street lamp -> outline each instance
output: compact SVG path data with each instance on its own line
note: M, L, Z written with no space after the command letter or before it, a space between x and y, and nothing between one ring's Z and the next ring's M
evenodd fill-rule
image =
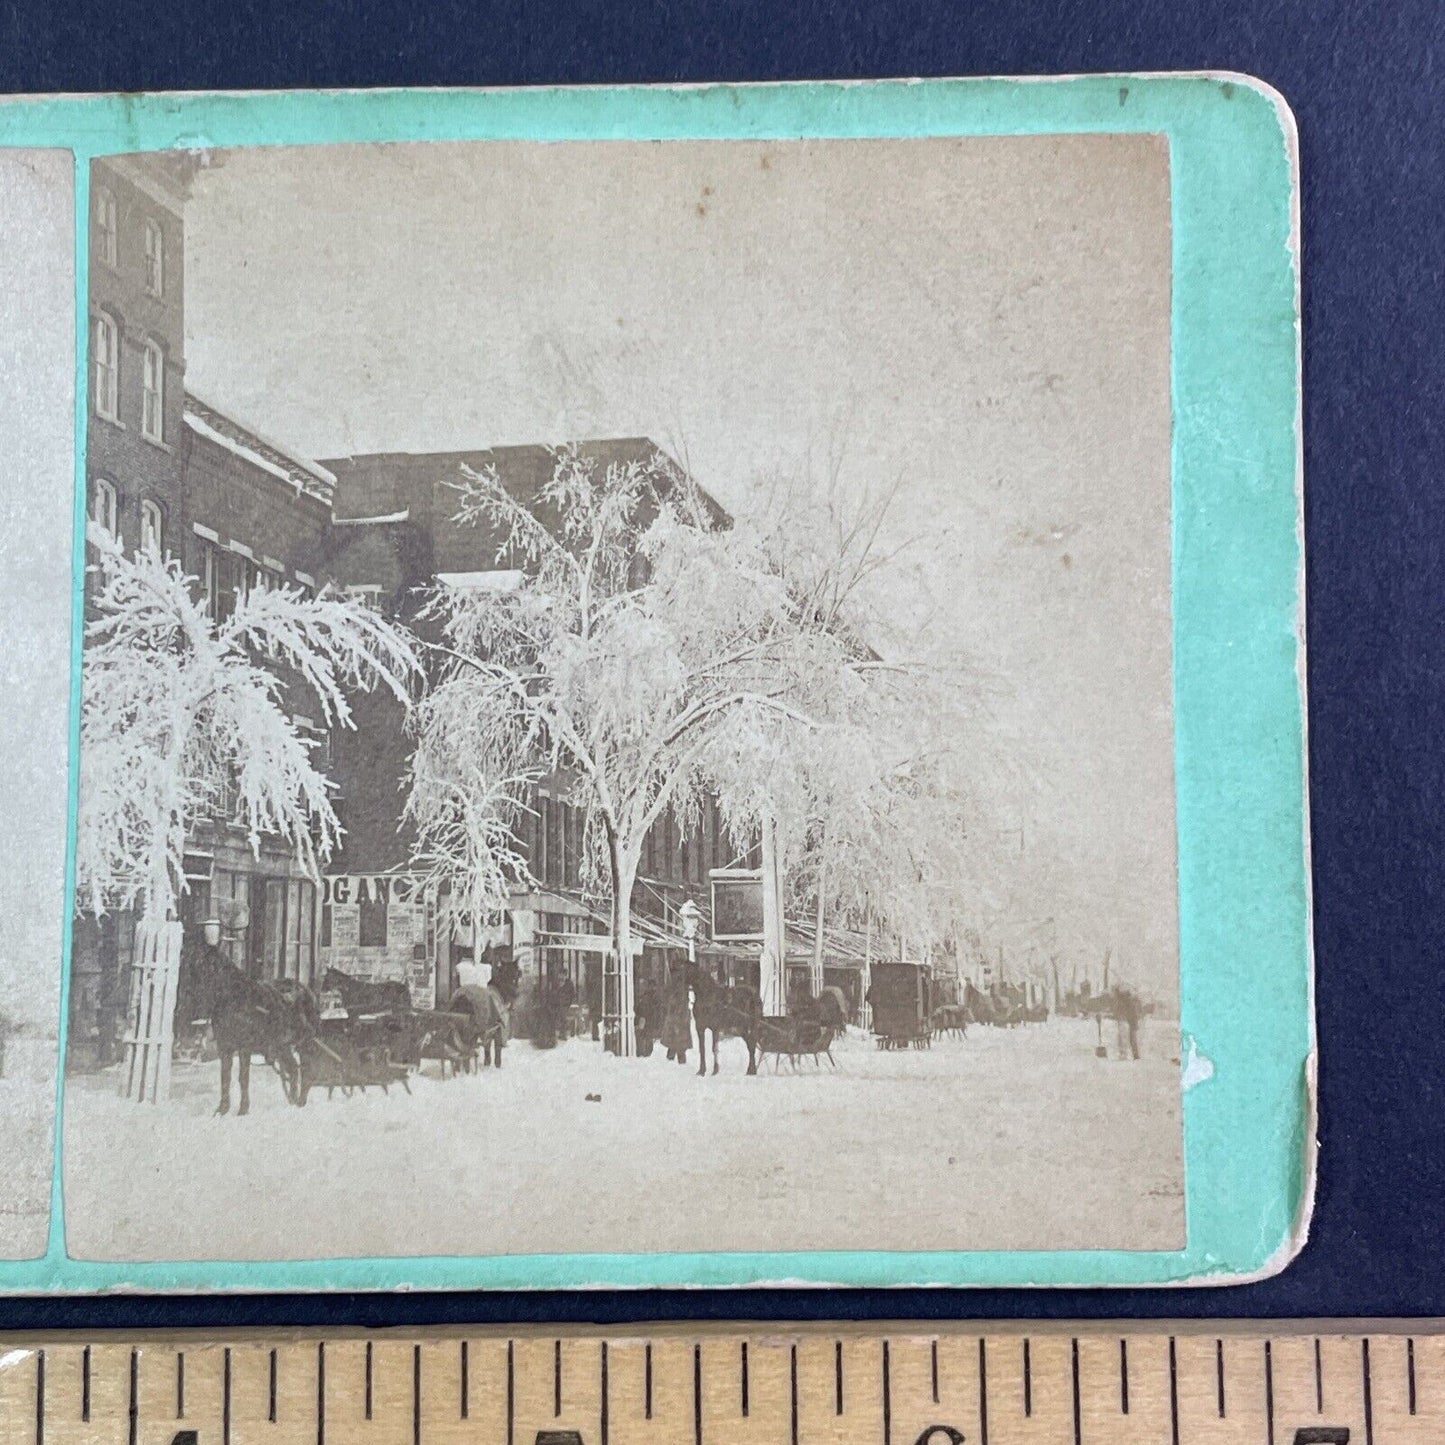
M687 944L690 964L696 964L696 941L702 914L700 907L689 897L682 904L679 909L679 919Z

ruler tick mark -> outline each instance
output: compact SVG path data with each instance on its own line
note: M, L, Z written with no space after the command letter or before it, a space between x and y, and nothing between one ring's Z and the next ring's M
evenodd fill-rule
M842 1416L844 1408L844 1382L843 1359L843 1346L841 1341L835 1341L835 1415Z
M230 1445L231 1427L232 1361L231 1351L228 1346L223 1351L222 1416L222 1445Z
M885 1339L882 1344L881 1364L882 1374L883 1445L891 1445L891 1391L890 1368L890 1344Z
M1217 1406L1219 1418L1225 1418L1226 1412L1224 1357L1222 1339L1216 1339Z
M369 1421L373 1418L373 1344L368 1341L365 1348L364 1393L364 1403L365 1419Z
M607 1341L602 1341L600 1347L600 1397L599 1420L600 1445L608 1445L609 1429L609 1405L608 1348Z
M740 1346L741 1398L741 1414L746 1418L749 1414L749 1378L748 1349L747 1342L743 1341Z
M1120 1348L1120 1404L1121 1414L1129 1415L1129 1376L1127 1346L1127 1341L1121 1337L1119 1344Z
M178 1351L176 1357L176 1419L183 1419L185 1415L185 1356L183 1351Z
M459 1377L459 1414L461 1419L467 1419L469 1415L469 1341L463 1340L460 1344Z
M1406 1343L1407 1385L1408 1411L1413 1417L1417 1412L1415 1363L1413 1338L1409 1338Z
M413 1445L420 1445L422 1430L422 1352L420 1342L414 1345L413 1366Z
M645 1418L651 1420L653 1412L653 1368L652 1347L650 1343L645 1346L644 1380L645 1388Z
M275 1348L270 1350L269 1364L269 1392L268 1419L270 1423L275 1423L277 1419L277 1384L278 1362L277 1352Z
M1180 1445L1179 1411L1178 1400L1178 1373L1176 1343L1175 1337L1170 1336L1168 1344L1169 1384L1171 1430L1171 1445Z
M317 1445L325 1445L325 1344L322 1340L318 1343L317 1358Z
M938 1342L935 1338L931 1343L931 1379L932 1399L935 1404L939 1403L940 1398Z
M1275 1445L1272 1348L1270 1341L1266 1340L1264 1344L1264 1372L1266 1415L1266 1433L1268 1445Z
M515 1409L515 1375L514 1342L509 1339L507 1348L506 1371L506 1435L507 1445L514 1445Z
M790 1353L790 1437L791 1445L799 1445L799 1413L798 1388L797 1345L793 1344Z
M986 1356L986 1340L980 1336L978 1355L979 1393L980 1445L988 1445L987 1365Z
M36 1381L35 1437L35 1445L44 1445L45 1426L46 1357L44 1348L37 1350Z
M136 1445L138 1434L138 1364L139 1356L136 1348L130 1351L128 1417L129 1415L128 1433L129 1445Z
M1031 1353L1030 1342L1027 1336L1023 1342L1023 1396L1025 1417L1031 1417L1032 1413Z
M1318 1415L1323 1413L1322 1351L1320 1339L1316 1337L1313 1344L1316 1406Z
M82 1351L82 1375L81 1416L82 1422L88 1423L90 1419L91 1391L91 1348L88 1344Z
M703 1433L702 1402L702 1378L701 1349L700 1345L694 1345L693 1374L694 1432L695 1445L702 1445Z
M1370 1349L1370 1341L1368 1336L1362 1340L1361 1350L1362 1356L1362 1377L1364 1422L1365 1428L1365 1445L1373 1445L1373 1417L1372 1384Z
M1074 1445L1081 1445L1082 1431L1081 1422L1080 1382L1078 1339L1074 1337L1071 1342L1071 1369L1072 1391L1073 1433Z
M560 1338L554 1341L554 1417L560 1417L562 1410L562 1348Z

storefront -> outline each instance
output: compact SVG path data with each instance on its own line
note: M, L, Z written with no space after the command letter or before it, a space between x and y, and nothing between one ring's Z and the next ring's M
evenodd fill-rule
M429 1010L438 1007L438 940L436 900L413 874L338 874L323 878L317 983L328 966L368 982L397 981L408 983L414 1008ZM442 992L448 992L446 979L442 981Z

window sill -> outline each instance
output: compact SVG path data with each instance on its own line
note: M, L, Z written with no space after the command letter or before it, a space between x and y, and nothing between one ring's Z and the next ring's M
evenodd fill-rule
M174 454L174 449L172 445L158 438L153 437L143 431L140 434L142 439L148 444L169 454Z
M92 419L101 421L114 428L121 431L126 431L128 427L116 416L112 416L92 407L91 412Z

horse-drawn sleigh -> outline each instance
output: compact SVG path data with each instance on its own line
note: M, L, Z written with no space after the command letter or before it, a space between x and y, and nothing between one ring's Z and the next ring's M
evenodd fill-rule
M205 962L199 983L221 1067L220 1114L228 1114L233 1060L240 1088L239 1115L248 1113L251 1057L259 1054L279 1075L287 1101L304 1107L312 1088L325 1088L328 1096L379 1087L385 1092L397 1083L410 1093L409 1078L428 1060L439 1060L442 1073L472 1072L480 1060L500 1067L502 1046L507 1030L507 1007L495 989L472 986L459 989L446 1010L416 1010L405 983L361 981L333 968L324 973L319 995L295 980L253 980L218 956Z
M926 1048L931 1046L933 1031L933 988L931 975L926 966L902 962L873 963L871 981L866 997L872 1013L872 1029L879 1049Z

